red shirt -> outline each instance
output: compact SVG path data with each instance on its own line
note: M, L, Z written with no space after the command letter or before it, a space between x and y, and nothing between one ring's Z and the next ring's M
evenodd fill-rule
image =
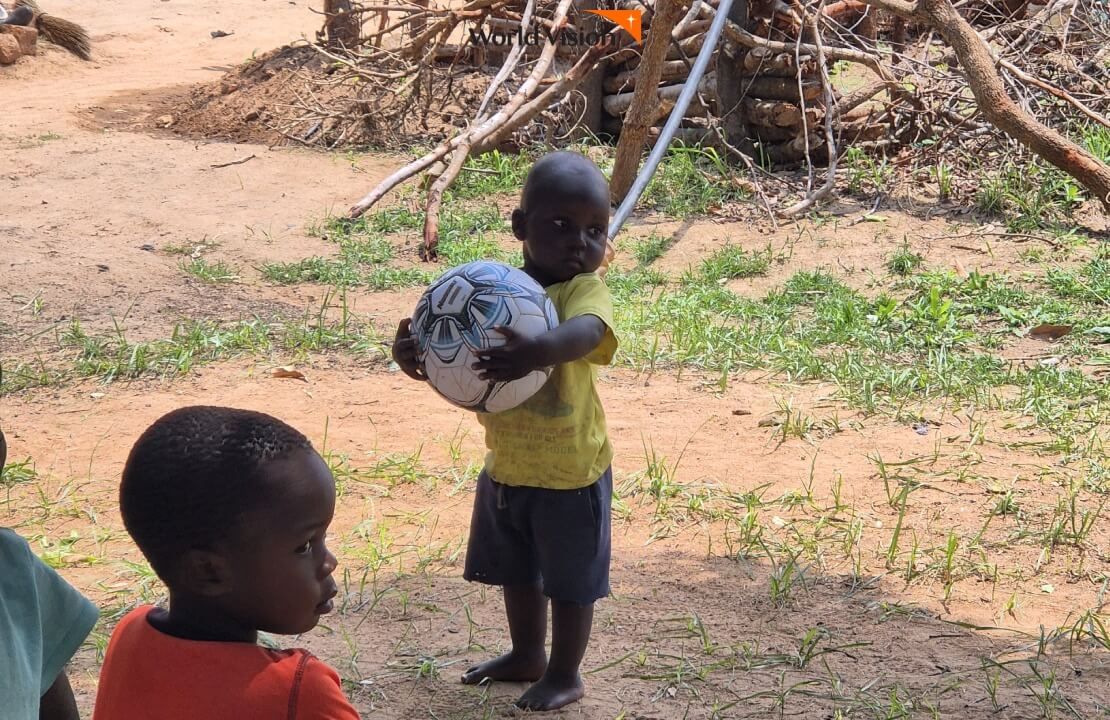
M142 606L126 614L113 633L101 672L93 720L283 720L359 720L359 715L346 698L336 671L304 650L272 650L250 643L198 641L177 638L156 630L146 619L153 606Z

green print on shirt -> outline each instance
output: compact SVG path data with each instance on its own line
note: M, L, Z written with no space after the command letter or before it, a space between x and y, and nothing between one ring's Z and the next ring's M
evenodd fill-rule
M527 404L526 409L533 413L545 417L563 417L570 416L574 411L574 407L562 400L558 390L560 384L554 375Z

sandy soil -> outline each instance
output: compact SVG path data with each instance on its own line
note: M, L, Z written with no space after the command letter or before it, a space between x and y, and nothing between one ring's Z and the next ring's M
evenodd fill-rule
M983 563L1003 563L999 581L971 572L947 596L932 574L910 582L877 564L896 518L871 457L914 462L925 482L904 521L926 549L941 545L950 529L972 536L1000 488L1018 484L1029 503L1055 499L1050 460L1012 445L1039 437L1008 417L925 408L926 430L860 414L837 403L831 386L793 386L756 373L735 379L721 392L710 378L608 371L601 380L625 503L614 524L613 598L601 603L587 662L589 695L559 718L832 717L835 707L852 707L855 717L946 717L1031 718L1046 712L1022 660L1035 650L1039 626L1054 628L1094 604L1108 565L1105 522L1092 541L1102 554L1062 548L1036 573L1037 547L1006 544L1010 526L990 529ZM0 71L5 120L0 130L0 246L0 356L12 361L58 352L50 337L76 317L92 332L123 326L131 339L164 337L181 318L233 319L254 314L299 315L320 301L323 287L275 287L259 281L258 265L331 252L330 244L305 234L305 223L349 204L402 160L388 155L341 155L182 139L166 133L132 133L136 113L192 83L211 81L247 58L314 31L318 20L303 1L131 0L95 5L59 0L46 9L85 24L93 35L95 60L86 64L52 48ZM466 663L508 646L500 597L460 580L474 463L481 462L480 430L475 421L371 357L317 356L302 365L308 382L270 378L274 358L246 358L202 367L183 379L111 384L76 382L0 398L0 416L14 459L33 458L39 481L13 489L5 520L44 549L64 547L62 573L102 606L106 620L75 662L74 682L86 715L95 692L98 650L120 609L161 594L121 561L141 559L122 531L114 491L127 450L145 425L171 408L199 403L259 408L287 420L358 469L419 451L418 471L402 480L346 478L333 532L346 569L341 611L298 640L336 666L365 718L500 718L521 687L472 690L454 682ZM869 208L845 205L835 223L769 229L762 224L637 220L628 233L673 232L678 239L659 265L678 271L728 242L785 253L768 276L730 284L736 292L760 295L799 268L825 267L862 289L903 237L937 267L1000 269L1023 249L961 238L958 214L925 219L923 209L884 210L880 222L861 221ZM743 513L745 492L764 497L758 520L769 538L797 541L861 524L863 567L844 557L804 558L792 596L774 603L769 590L782 574L765 556L734 553L737 528L680 507L708 487L707 501ZM1110 663L1105 652L1052 645L1058 692L1085 718L1110 708ZM239 282L214 288L188 277L168 248L204 243L243 271ZM384 327L409 311L419 291L350 294L353 309ZM652 453L665 458L683 491L664 509L636 488ZM827 424L810 438L781 441L772 418L783 401ZM819 524L838 481L847 513ZM812 484L810 507L777 501ZM798 649L811 628L818 643L812 657ZM998 676L997 706L986 689ZM985 421L988 441L974 439ZM213 29L235 34L212 40Z

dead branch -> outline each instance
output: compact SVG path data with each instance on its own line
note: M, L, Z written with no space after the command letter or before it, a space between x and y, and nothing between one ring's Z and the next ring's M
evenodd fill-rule
M486 107L493 97L497 90L515 67L523 51L523 44L516 44L508 55L499 71L487 89L475 114L476 119L482 117ZM528 0L523 15L519 25L526 31L529 26L535 4L535 0Z
M482 140L509 119L535 89L549 68L555 52L555 44L547 42L540 58L529 77L525 80L512 98L497 113L438 146L422 157L410 163L389 176L350 209L350 218L356 219L392 189L442 159L464 142L471 145ZM561 23L565 18L572 0L559 0L554 19ZM478 0L478 2L490 2L493 0Z
M947 0L918 0L916 6L897 0L865 0L869 5L928 23L938 31L955 51L980 111L995 126L1053 165L1072 176L1099 200L1106 212L1110 213L1110 168L1085 150L1021 110L1008 94L996 69L994 59L986 44L965 19L961 17Z
M602 58L607 49L607 43L603 42L589 48L574 66L564 74L561 78L523 106L510 118L480 142L473 146L472 155L479 155L494 149L514 132L532 119L537 114L574 90L586 77L595 64Z

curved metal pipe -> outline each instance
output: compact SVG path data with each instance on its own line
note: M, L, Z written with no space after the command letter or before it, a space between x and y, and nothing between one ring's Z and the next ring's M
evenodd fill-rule
M711 57L729 14L733 0L720 0L713 21L680 95L663 129L644 166L640 171L628 193L617 210L609 225L608 236L610 240L614 238L624 224L657 168L695 93Z

